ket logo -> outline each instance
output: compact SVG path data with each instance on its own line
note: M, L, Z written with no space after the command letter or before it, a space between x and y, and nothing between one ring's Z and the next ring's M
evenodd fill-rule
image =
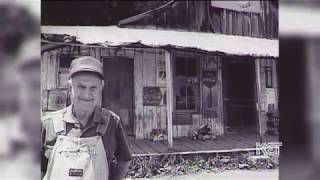
M279 156L280 152L280 148L282 145L282 143L280 142L261 142L263 143L257 142L256 145L256 155L260 155L262 154L268 156Z

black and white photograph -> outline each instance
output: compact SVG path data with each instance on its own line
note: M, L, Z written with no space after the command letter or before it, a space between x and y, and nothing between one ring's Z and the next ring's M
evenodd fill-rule
M171 0L153 1L27 0L0 0L0 180L131 180L135 179L176 180L240 180L318 180L320 176L320 94L320 63L320 0Z
M41 6L41 73L42 145L41 160L42 180L63 179L107 179L111 180L124 179L191 179L262 179L275 180L279 179L279 150L282 144L279 140L279 91L278 69L279 59L279 37L278 33L279 5L277 0L263 1L180 1L171 0L163 1L43 1Z
M319 84L320 68L320 2L316 0L198 0L126 1L23 0L0 0L0 180L140 180L144 179L167 180L240 180L318 180L320 176L320 107Z

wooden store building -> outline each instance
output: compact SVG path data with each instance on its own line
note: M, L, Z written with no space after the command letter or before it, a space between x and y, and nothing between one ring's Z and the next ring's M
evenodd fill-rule
M68 104L68 91L67 84L68 72L71 61L78 56L89 55L97 58L103 63L105 76L105 85L102 97L102 106L112 110L120 116L128 135L138 139L151 139L153 130L162 130L166 132L168 142L171 147L175 137L187 137L191 130L207 124L215 135L220 136L231 134L252 133L264 136L268 131L268 113L278 111L278 88L277 67L279 55L278 32L278 6L277 1L250 1L246 4L235 2L231 5L222 1L170 1L161 6L138 15L119 21L119 25L109 26L42 26L42 62L41 66L42 96L42 109L44 113L61 109Z

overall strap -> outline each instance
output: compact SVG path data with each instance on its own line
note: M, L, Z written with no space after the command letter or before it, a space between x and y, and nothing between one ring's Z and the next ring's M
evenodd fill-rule
M54 130L57 136L58 135L65 135L66 133L66 129L65 124L63 120L65 111L63 110L61 110L56 112L51 115L52 117L52 121Z

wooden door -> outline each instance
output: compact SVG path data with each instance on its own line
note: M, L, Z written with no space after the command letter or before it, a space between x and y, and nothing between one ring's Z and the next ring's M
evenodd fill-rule
M237 132L257 132L256 101L256 91L255 84L256 86L254 59L250 58L227 58L227 57L223 59L223 70L224 112L226 132L228 133Z
M103 99L102 103L104 107L111 110L120 116L122 122L125 129L128 134L133 134L134 125L133 114L133 83L133 59L127 58L118 57L114 58L104 58L103 62L105 78L105 86L103 94Z

